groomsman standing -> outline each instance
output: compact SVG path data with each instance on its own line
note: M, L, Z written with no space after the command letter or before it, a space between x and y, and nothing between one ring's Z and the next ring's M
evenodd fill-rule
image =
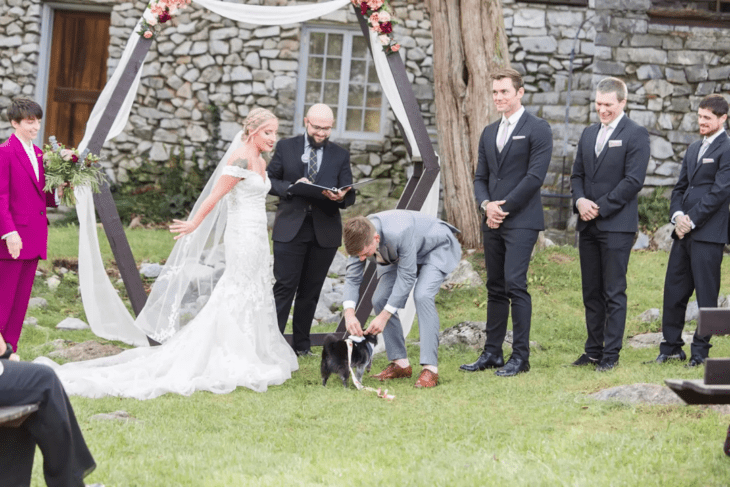
M45 180L41 149L35 146L32 141L37 137L43 112L39 104L27 99L16 99L7 110L8 117L15 131L6 142L0 145L0 236L2 240L0 247L0 286L2 290L0 301L0 333L11 347L16 350L28 304L39 259L46 259L48 234L46 206L56 206L54 194L44 192Z
M728 112L728 102L718 93L706 97L700 102L698 112L699 133L704 137L690 145L685 154L678 181L672 193L670 211L671 221L675 226L665 280L662 322L663 339L656 362L663 363L669 360L686 360L681 335L684 326L687 303L692 294L696 291L698 306L703 307L716 307L720 287L721 269L724 245L728 243L728 232L730 193L730 141L724 128ZM691 357L687 367L693 367L703 364L708 355L710 347L710 336L700 336L695 332L691 346Z
M333 111L325 104L315 104L309 109L305 118L306 134L279 141L267 171L272 186L269 193L280 197L273 229L274 276L276 280L274 291L279 328L283 334L294 300L293 327L293 348L298 355L312 355L310 347L310 329L323 283L342 239L342 226L340 210L355 203L355 194L347 189L335 192L323 190L321 198L310 198L290 194L289 189L296 182L312 183L329 188L340 188L353 184L349 152L328 140L334 124Z
M599 82L596 89L595 106L600 122L585 129L579 141L571 178L571 184L574 210L580 217L577 226L579 233L579 250L587 331L585 353L574 362L573 366L594 365L600 373L618 366L625 324L627 303L626 290L626 274L633 240L638 228L638 193L643 185L650 155L649 132L623 114L627 98L627 89L624 82L616 78L606 78Z
M527 290L527 273L531 254L540 230L544 230L544 218L540 192L551 159L552 147L552 132L547 122L527 112L520 102L524 92L522 77L515 69L506 68L492 74L493 98L497 111L502 114L501 119L485 128L480 139L477 166L474 183L475 198L484 214L482 226L487 274L488 300L485 349L475 363L461 365L461 370L476 371L498 367L497 376L510 376L529 371L529 335L531 323L531 297ZM506 335L510 304L512 309L513 337L512 355L505 365L503 357L502 344Z

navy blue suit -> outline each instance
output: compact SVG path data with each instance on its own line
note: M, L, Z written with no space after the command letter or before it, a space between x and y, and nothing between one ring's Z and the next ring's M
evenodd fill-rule
M695 291L699 307L716 307L720 287L721 269L724 245L728 243L728 223L730 219L730 139L724 131L709 146L698 162L698 154L703 141L697 141L688 148L682 163L679 179L672 193L669 217L680 211L689 216L695 227L680 240L674 232L665 280L662 322L663 340L660 346L660 352L669 355L678 353L684 343L681 337L688 300ZM700 336L695 333L691 347L691 354L706 358L710 350L709 336Z
M527 290L527 273L530 257L539 232L544 229L544 218L540 190L550 163L552 151L552 132L547 122L525 111L516 124L512 133L501 152L497 150L496 138L501 120L487 126L482 133L479 145L478 162L474 182L474 193L478 205L487 200L492 201L506 200L501 209L509 213L498 229L490 229L483 218L482 225L487 273L488 300L485 351L502 357L502 345L506 332L511 303L513 328L513 357L525 360L529 359L529 335L531 323L531 297Z
M279 141L267 170L272 186L269 193L279 197L279 201L272 236L274 243L274 275L276 280L274 291L279 327L283 334L292 304L294 300L293 329L293 347L297 352L310 349L310 329L323 283L342 239L342 225L340 211L356 202L354 190L349 191L342 202L335 202L328 199L310 199L289 193L289 187L301 178L306 176L306 165L302 161L305 144L304 134ZM353 184L349 152L330 141L323 149L322 161L314 182L321 186L338 188Z
M588 337L585 346L585 351L588 356L595 359L617 360L621 349L626 317L626 275L631 248L635 234L638 230L638 194L643 186L650 155L649 132L624 115L610 135L599 155L595 156L595 147L601 123L594 124L584 130L579 141L571 178L571 186L574 211L578 213L576 203L579 198L588 198L600 207L598 217L588 222L578 219L577 229L580 233L579 248L581 267L583 296Z

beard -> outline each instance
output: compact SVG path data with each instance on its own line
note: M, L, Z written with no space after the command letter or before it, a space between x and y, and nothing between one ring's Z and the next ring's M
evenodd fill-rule
M322 148L322 147L326 146L329 140L329 137L327 137L320 143L316 142L316 141L313 136L311 136L308 132L306 135L308 142L310 146L316 149Z

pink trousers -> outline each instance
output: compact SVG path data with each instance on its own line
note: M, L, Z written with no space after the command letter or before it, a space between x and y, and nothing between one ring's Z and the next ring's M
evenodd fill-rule
M17 346L28 305L38 263L38 259L30 260L0 260L0 333L5 341L12 345L17 352Z

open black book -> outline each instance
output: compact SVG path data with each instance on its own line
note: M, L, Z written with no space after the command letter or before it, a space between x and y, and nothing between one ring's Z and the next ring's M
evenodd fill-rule
M376 180L374 179L369 179L343 186L339 188L333 187L326 187L312 183L298 182L292 185L288 190L288 192L294 195L318 199L327 199L321 192L327 190L334 192L340 191L349 188L356 189L369 183Z

